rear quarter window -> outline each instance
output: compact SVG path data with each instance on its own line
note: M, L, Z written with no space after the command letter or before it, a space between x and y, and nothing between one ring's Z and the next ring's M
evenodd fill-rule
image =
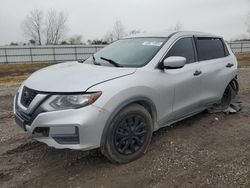
M225 45L222 40L223 39L217 38L201 37L197 37L196 40L197 49L198 57L199 61L209 60L212 59L221 58L227 56L226 51L228 54L228 52Z

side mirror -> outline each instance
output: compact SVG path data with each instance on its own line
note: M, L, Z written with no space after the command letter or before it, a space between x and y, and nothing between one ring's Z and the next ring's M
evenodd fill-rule
M184 67L184 66L186 63L186 59L185 57L177 56L171 56L167 58L163 61L163 65L162 68L171 69L176 69Z

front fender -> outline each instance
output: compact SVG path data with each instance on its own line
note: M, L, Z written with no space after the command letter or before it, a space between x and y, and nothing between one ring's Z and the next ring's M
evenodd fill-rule
M104 123L104 127L101 142L101 146L104 142L106 137L107 131L112 120L123 108L132 103L142 101L146 103L152 109L154 122L154 130L158 129L158 123L157 125L158 115L157 110L160 104L160 95L157 89L147 86L147 82L141 82L137 84L127 77L123 77L109 82L106 82L91 88L90 92L93 91L102 91L102 95L93 105L103 109L109 111L111 115L109 117Z
M114 117L123 109L130 104L140 101L146 102L150 107L152 110L154 118L154 130L159 128L158 127L158 126L156 118L157 118L157 110L153 102L149 98L142 96L133 96L135 97L131 97L123 101L119 104L116 107L111 113L107 121L105 122L100 145L103 146L105 142L109 127Z

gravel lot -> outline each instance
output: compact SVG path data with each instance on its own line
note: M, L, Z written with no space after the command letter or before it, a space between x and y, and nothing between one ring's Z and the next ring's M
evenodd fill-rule
M116 187L152 187L156 188L165 187L221 187L230 188L243 187L250 188L250 68L241 68L239 71L239 78L241 89L239 94L237 100L242 102L242 111L236 114L228 115L222 113L212 114L205 112L185 120L174 125L160 130L155 133L147 153L141 158L131 163L124 165L115 165L111 164L102 156L98 150L87 152L67 150L57 150L35 141L24 133L19 127L15 125L12 112L12 99L17 87L10 87L4 86L0 87L0 188L13 187L99 187L105 188Z

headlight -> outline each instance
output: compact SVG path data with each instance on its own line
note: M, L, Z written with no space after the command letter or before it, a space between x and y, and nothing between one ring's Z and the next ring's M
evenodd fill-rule
M89 105L93 103L99 98L102 93L101 92L98 92L94 93L79 94L67 95L63 95L65 94L59 95L53 95L48 98L41 106L44 110L49 111L61 110L68 109L74 109L82 107Z

